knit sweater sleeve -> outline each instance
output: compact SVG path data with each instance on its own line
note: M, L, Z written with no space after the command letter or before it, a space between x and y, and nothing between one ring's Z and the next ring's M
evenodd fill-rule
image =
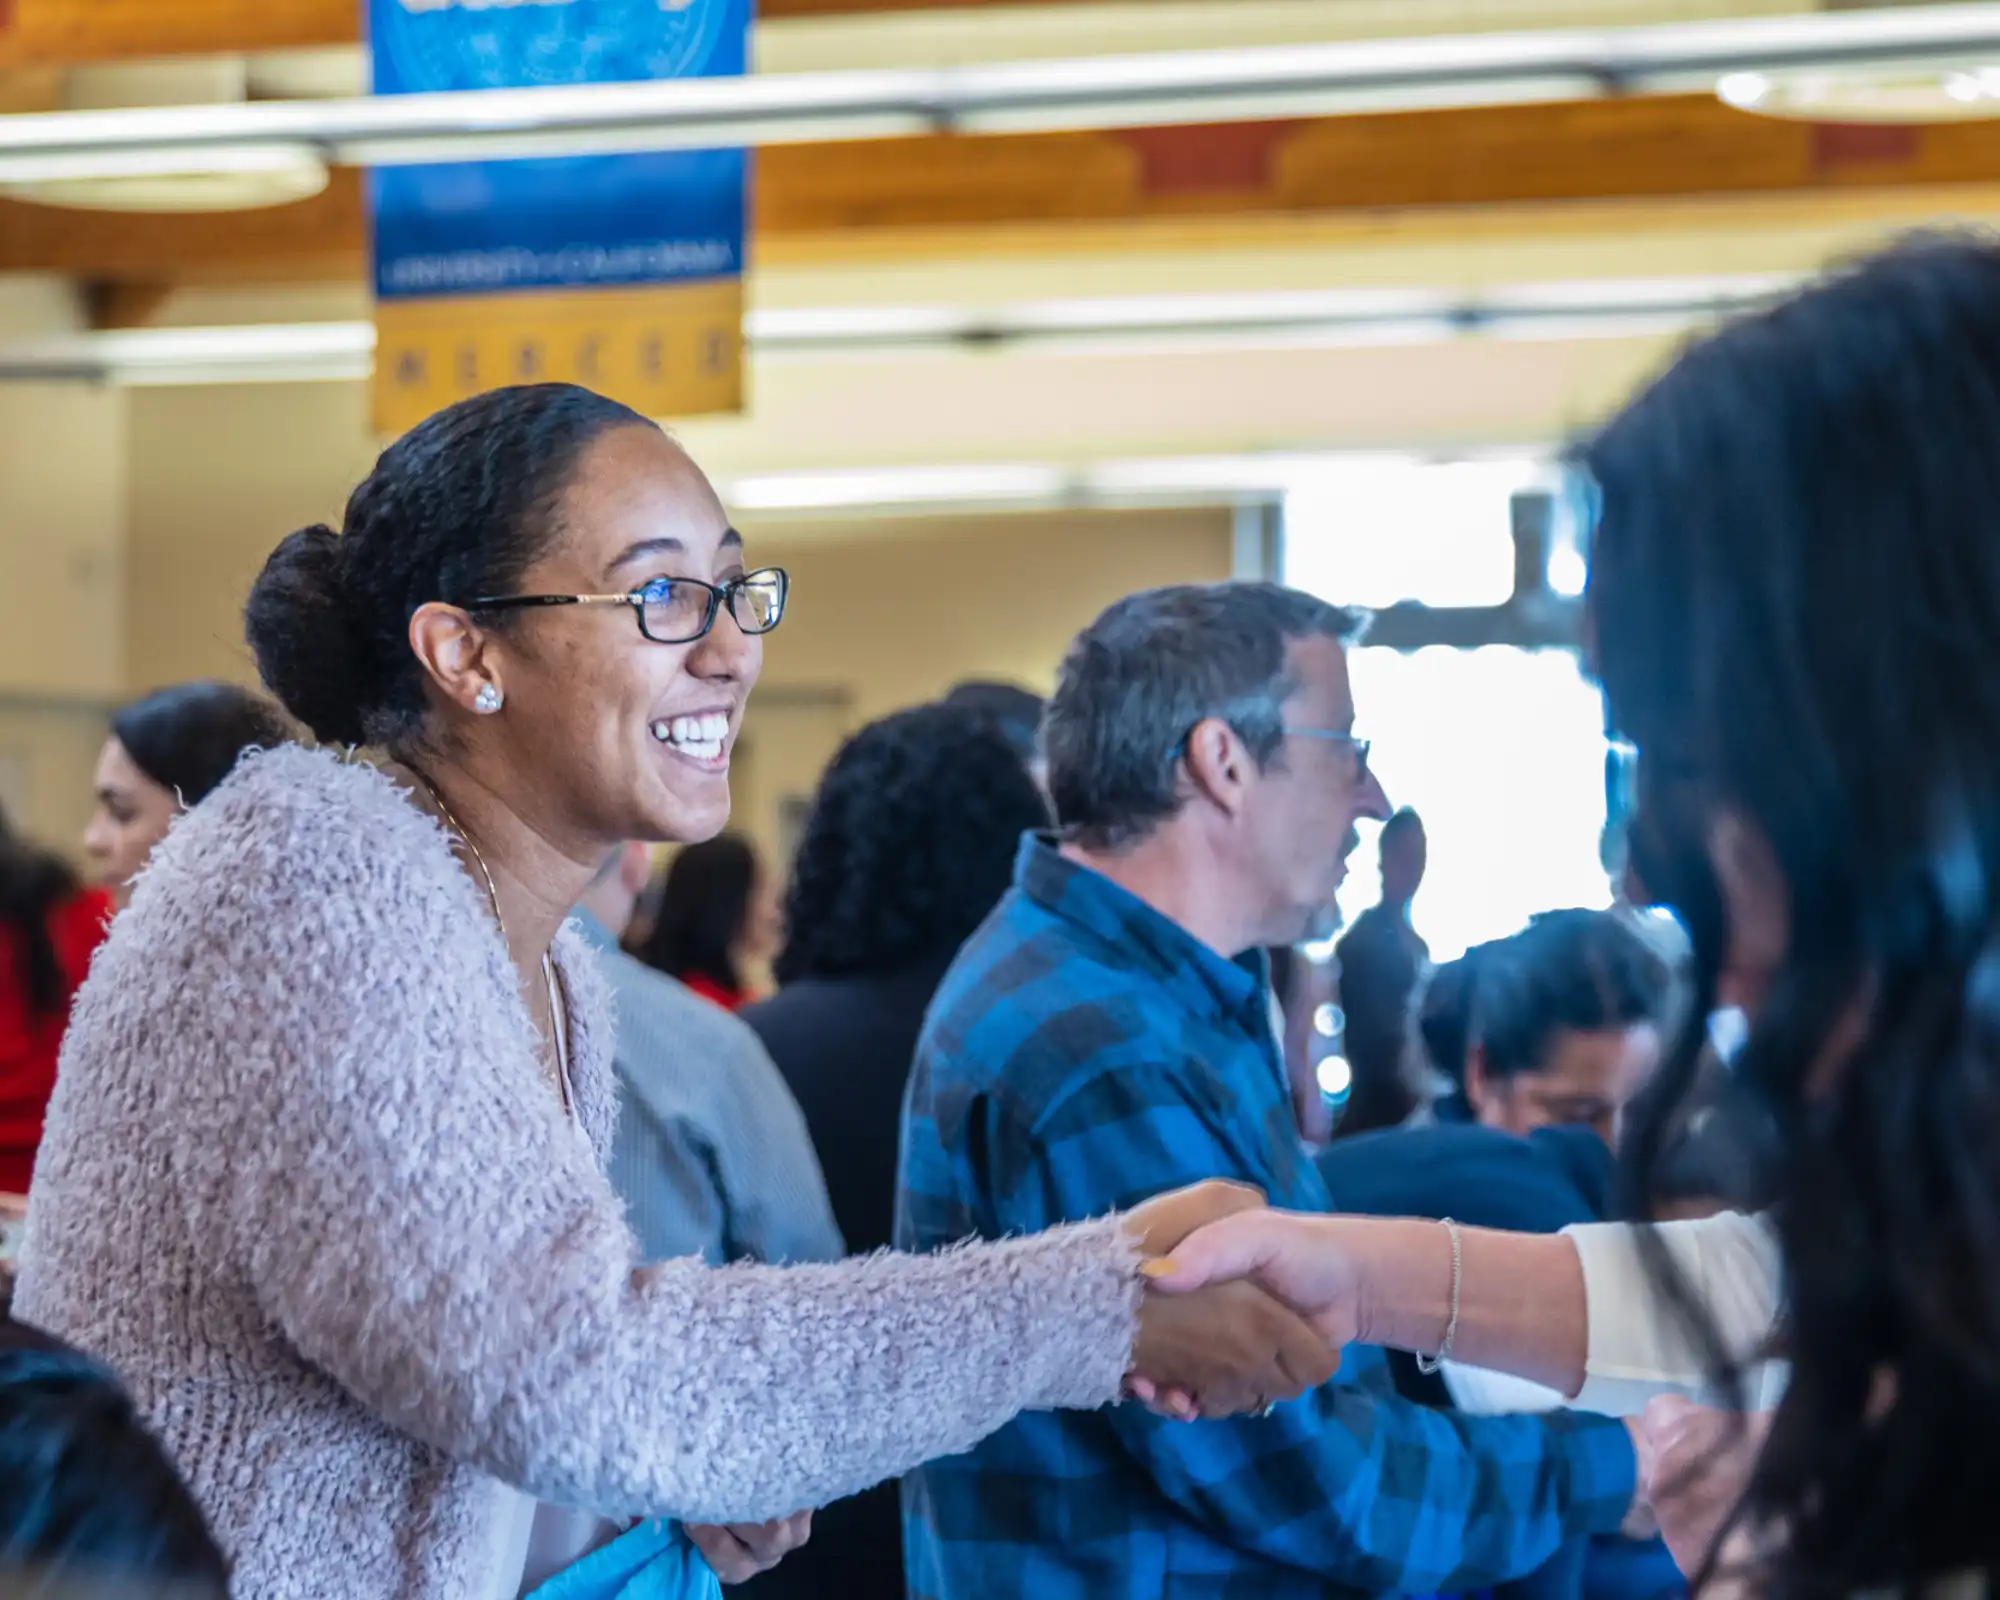
M698 1521L760 1520L826 1502L973 1444L1025 1408L1094 1407L1114 1399L1129 1359L1139 1295L1131 1248L1109 1221L930 1257L884 1256L825 1267L708 1269L693 1260L640 1269L620 1208L585 1141L539 1077L501 948L462 885L396 865L401 821L333 837L320 824L295 818L289 831L267 818L229 844L230 888L205 906L206 932L176 949L180 1024L209 1033L216 1061L215 1138L228 1178L205 1189L215 1247L298 1351L393 1427L542 1498L614 1515L670 1515Z

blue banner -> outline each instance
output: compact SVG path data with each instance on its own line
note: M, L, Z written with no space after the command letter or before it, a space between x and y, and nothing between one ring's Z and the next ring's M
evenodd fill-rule
M571 157L378 169L370 175L374 284L385 341L398 304L554 291L628 290L661 285L723 284L740 278L744 267L747 155L741 150ZM702 76L739 76L746 71L751 0L366 0L376 94L630 82ZM409 407L444 401L439 366L452 371L449 388L461 393L523 375L485 371L494 364L418 344L400 345L386 373L378 356L378 415L387 407L392 425L407 425ZM628 296L598 343L641 334ZM436 345L446 324L413 305L408 325ZM544 353L543 376L563 376L563 362ZM494 310L485 305L473 322L490 335ZM408 391L400 408L385 400L385 386ZM540 308L522 305L524 324L534 322ZM717 336L712 327L704 337L711 356ZM709 409L699 397L680 409Z

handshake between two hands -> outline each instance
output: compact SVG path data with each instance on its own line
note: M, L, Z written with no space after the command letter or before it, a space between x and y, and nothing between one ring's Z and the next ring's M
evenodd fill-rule
M1126 1227L1140 1248L1149 1282L1127 1387L1130 1396L1179 1421L1259 1413L1327 1382L1338 1369L1340 1349L1358 1334L1357 1297L1336 1253L1313 1252L1315 1267L1302 1273L1298 1241L1288 1239L1288 1226L1304 1220L1267 1210L1264 1194L1245 1184L1215 1180L1160 1196L1127 1214Z

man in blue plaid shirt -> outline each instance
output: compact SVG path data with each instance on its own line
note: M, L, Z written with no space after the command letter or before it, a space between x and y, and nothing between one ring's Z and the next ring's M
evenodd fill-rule
M906 1102L897 1244L913 1250L1031 1231L1104 1213L1201 1178L1229 1177L1260 1185L1276 1207L1323 1212L1328 1197L1296 1134L1259 951L1324 931L1359 819L1389 814L1355 728L1345 655L1357 619L1308 596L1271 585L1231 584L1153 591L1117 603L1073 645L1043 731L1061 837L1023 841L1014 888L963 951L937 995L919 1046ZM1129 1404L1098 1413L1028 1414L965 1455L925 1467L904 1482L906 1559L913 1600L1157 1600L1161 1596L1259 1599L1474 1590L1537 1569L1571 1536L1617 1530L1634 1494L1635 1454L1623 1424L1589 1416L1474 1418L1426 1410L1394 1396L1379 1351L1349 1349L1339 1381L1257 1418L1182 1424Z

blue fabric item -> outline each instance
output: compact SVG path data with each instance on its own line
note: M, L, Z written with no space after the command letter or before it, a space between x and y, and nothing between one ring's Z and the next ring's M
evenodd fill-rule
M1026 1414L968 1453L924 1467L904 1481L906 1566L913 1600L1158 1600L1158 1596L1316 1600L1332 1595L1465 1592L1538 1568L1570 1537L1617 1527L1634 1489L1633 1453L1622 1425L1592 1416L1474 1418L1434 1412L1394 1396L1380 1350L1349 1349L1339 1380L1259 1418L1180 1425L1128 1404L1097 1412ZM997 1238L1100 1215L1201 1178L1230 1177L1261 1185L1275 1207L1324 1212L1327 1191L1297 1139L1260 956L1232 962L1103 877L1030 839L1017 862L1016 886L947 974L925 1026L906 1101L897 1236L899 1246L930 1251L970 1236Z
M587 912L578 912L572 924L592 948L616 998L617 1032L614 1060L621 1109L607 1170L648 1263L701 1254L712 1267L745 1259L771 1263L832 1262L846 1255L808 1129L798 1105L757 1037L744 1022L620 950L612 936Z
M720 1582L677 1522L651 1520L642 1523L535 1589L528 1600L720 1600Z
M1584 1128L1546 1128L1524 1137L1474 1124L1437 1124L1416 1128L1386 1130L1333 1141L1317 1156L1317 1164L1336 1212L1382 1216L1452 1217L1469 1226L1548 1234L1575 1224L1602 1221L1609 1215L1615 1160L1601 1138Z

